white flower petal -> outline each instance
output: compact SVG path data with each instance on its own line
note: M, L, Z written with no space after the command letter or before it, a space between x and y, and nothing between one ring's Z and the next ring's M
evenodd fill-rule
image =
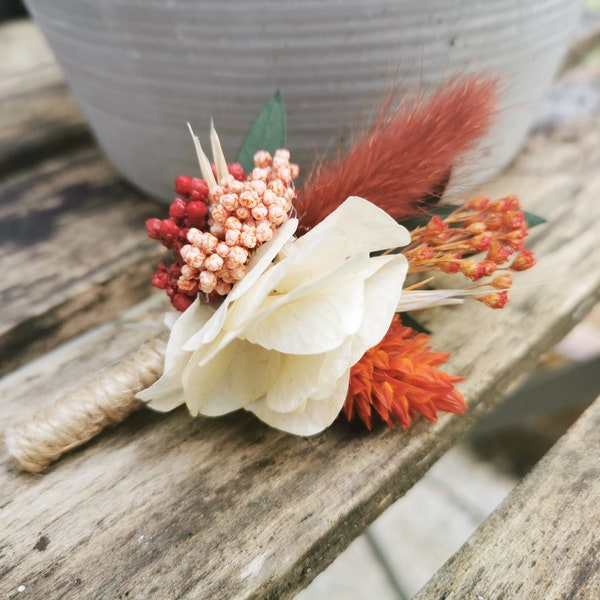
M202 329L209 320L214 316L215 308L197 298L188 309L181 314L172 327L166 351L164 372L166 373L171 371L180 354L185 353L182 349L189 338L196 331Z
M294 411L306 401L318 388L322 370L327 354L298 356L283 354L278 375L270 388L267 392L265 400L268 407L275 412L287 412Z
M228 332L240 331L246 328L247 324L255 319L258 309L264 310L263 304L268 297L273 293L275 288L285 273L285 268L279 269L279 264L273 266L266 270L256 282L252 289L248 290L244 296L240 298L231 306L226 326Z
M250 411L267 424L278 429L301 436L309 436L321 432L333 422L341 410L345 400L349 381L349 369L337 380L334 392L323 400L316 400L308 398L304 407L295 411L283 413L271 410L263 398L245 408Z
M292 252L286 259L282 260L265 271L251 288L231 307L227 328L230 331L244 327L250 322L255 322L257 311L267 296L272 295L281 296L292 291L297 292L300 287L305 288L315 283L315 278L326 279L346 260L346 255L339 252L340 246L344 243L345 237L343 231L336 231L326 240L314 239L314 243L308 246L304 246L302 252ZM293 242L286 247L293 248L297 242ZM295 274L302 272L302 277L297 278ZM262 318L267 315L263 311ZM295 296L300 298L300 293Z
M192 356L183 375L184 398L193 416L199 413L209 416L218 416L241 408L263 396L277 377L281 359L279 354L250 344L242 340L235 340L220 352L206 366L198 367L196 355Z
M410 243L410 234L406 228L400 225L387 213L373 204L362 198L354 196L349 198L332 213L296 242L301 245L309 243L312 237L322 236L327 228L341 228L353 242L353 252L371 252L404 246Z
M402 255L391 255L371 258L373 262L381 266L370 278L365 281L365 309L364 318L359 330L353 338L351 364L355 364L367 350L378 344L387 332L396 309L408 268L407 259Z
M254 306L253 317L249 318L243 334L239 330L237 334L256 343L287 353L299 354L318 353L331 350L339 346L345 338L358 330L365 310L363 282L384 264L395 257L380 257L372 259L364 252L347 260L332 272L305 282L286 294L277 295L277 290L263 302L260 311Z
M189 359L190 353L182 349L191 333L202 328L215 312L213 307L196 299L188 309L180 315L173 325L165 353L165 363L163 369L163 375L150 387L138 393L136 397L147 403L150 408L160 411L170 411L184 402L181 375Z
M147 404L149 408L161 412L167 412L172 410L184 403L184 398L181 377L181 371L170 375L164 375L151 386L135 395L136 397Z
M292 238L298 226L298 219L290 218L279 227L271 240L260 247L253 256L248 263L248 271L244 278L234 286L227 298L229 302L236 300L252 288L258 279L272 262L280 251Z
M342 265L348 258L358 254L366 254L353 251L353 242L346 232L339 228L329 228L324 235L318 236L305 234L310 237L307 243L304 237L289 245L289 252L287 257L275 266L283 273L276 286L277 292L281 294L287 293L297 288L314 282L315 278L322 278L328 274L333 272Z
M356 332L360 326L364 312L364 282L351 280L339 282L296 299L286 302L279 298L274 299L279 305L276 309L267 311L268 318L257 319L256 325L248 327L242 335L243 338L267 348L290 354L316 354L333 350L341 345L348 336Z
M188 340L184 349L190 351L195 351L202 345L213 341L222 330L228 314L229 305L250 290L268 267L281 249L292 237L298 226L298 219L288 219L277 231L272 239L258 249L247 265L248 271L243 279L234 285L231 291L225 298L213 317L205 326Z

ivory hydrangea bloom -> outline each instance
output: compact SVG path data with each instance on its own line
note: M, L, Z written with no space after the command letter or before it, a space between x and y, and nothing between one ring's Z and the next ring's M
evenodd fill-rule
M402 255L370 256L374 252L407 245L411 234L383 211L362 198L350 197L335 211L301 238L293 239L297 221L291 218L280 227L273 239L258 250L248 265L248 273L232 290L217 310L197 300L174 324L168 345L163 377L138 396L156 410L168 411L185 402L192 415L218 416L240 408L250 410L269 425L294 434L307 435L318 433L331 424L341 410L347 393L350 369L368 349L376 345L386 333L398 304L407 270L407 261Z

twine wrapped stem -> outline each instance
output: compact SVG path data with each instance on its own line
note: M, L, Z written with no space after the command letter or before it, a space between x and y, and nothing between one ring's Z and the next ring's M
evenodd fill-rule
M97 435L106 427L121 422L133 412L144 405L135 395L155 382L162 374L166 344L164 338L160 337L147 342L118 365L98 373L95 378L86 385L62 397L53 404L28 420L12 427L6 433L6 443L9 453L23 470L38 474L63 454L85 443Z

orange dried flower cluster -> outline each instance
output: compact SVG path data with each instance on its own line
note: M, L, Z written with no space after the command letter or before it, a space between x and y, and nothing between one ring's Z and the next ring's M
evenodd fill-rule
M417 412L430 421L437 421L437 412L442 411L463 414L466 406L463 396L453 385L464 378L449 375L434 368L447 360L449 353L433 352L428 345L430 336L403 326L397 314L386 335L378 345L366 352L358 363L352 367L348 393L343 410L349 422L356 418L363 421L368 429L372 429L374 412L389 426L393 426L394 419L398 420L404 428L408 428Z
M534 254L525 249L525 239L528 234L526 219L516 195L493 201L486 197L481 196L468 201L445 218L436 215L423 227L417 227L411 234L412 242L403 251L409 262L409 273L418 273L437 269L447 273L462 273L474 282L492 276L499 268L520 271L528 269L535 264ZM507 291L500 291L474 297L491 308L502 308L507 300ZM506 290L513 284L509 273L502 273L488 284L499 290ZM474 259L468 257L486 251L485 259ZM520 252L509 266L507 263L515 252Z

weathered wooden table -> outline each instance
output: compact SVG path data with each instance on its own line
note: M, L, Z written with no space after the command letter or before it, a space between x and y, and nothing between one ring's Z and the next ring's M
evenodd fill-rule
M304 439L273 431L243 412L219 419L191 419L183 409L165 416L143 410L38 476L20 473L3 453L0 465L0 590L4 598L76 598L287 598L303 587L388 506L411 487L423 473L535 365L541 354L559 340L596 303L600 289L600 107L585 116L534 132L514 166L485 189L489 195L519 193L526 208L547 217L549 223L533 231L530 244L539 258L539 265L519 278L508 307L496 313L477 305L430 310L423 319L433 334L434 347L453 352L446 370L468 377L462 388L470 407L466 417L445 416L435 425L421 421L409 432L381 430L365 435L340 422L316 437ZM145 235L144 220L164 210L126 185L97 150L55 67L30 22L15 22L0 28L0 55L10 58L0 64L0 244L2 260L0 339L0 422L5 426L29 416L60 394L87 380L97 370L119 360L159 332L166 304L161 294L152 294L148 279L161 252ZM419 599L600 598L600 406L598 401L538 468L422 592ZM564 76L563 83L584 81L600 92L600 68L575 64Z

